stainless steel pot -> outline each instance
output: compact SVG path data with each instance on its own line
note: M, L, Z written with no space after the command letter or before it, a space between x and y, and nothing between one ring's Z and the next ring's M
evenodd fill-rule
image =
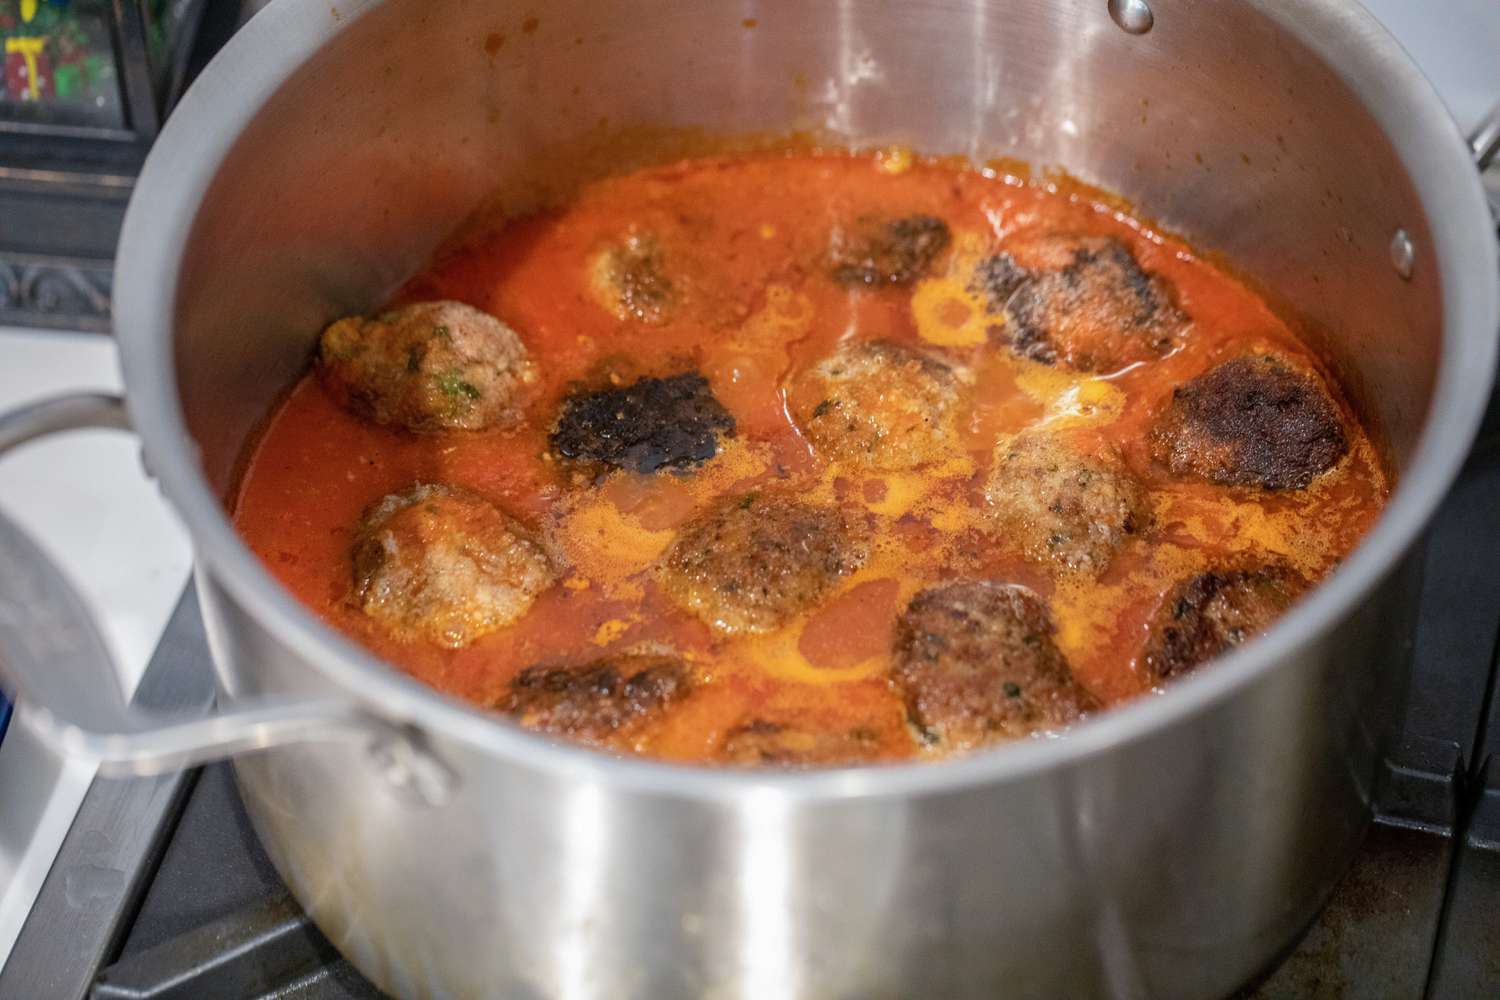
M13 529L0 530L0 611L1 666L29 705L22 718L66 748L124 768L153 769L251 749L234 764L249 813L278 868L327 935L373 980L402 997L1220 997L1261 971L1313 916L1360 841L1388 723L1401 700L1411 607L1408 550L1458 469L1490 389L1498 319L1495 234L1468 150L1426 83L1373 20L1344 0L1149 0L1029 0L654 2L563 0L533 8L506 2L276 0L225 49L170 120L135 191L120 250L116 313L133 427L197 545L197 579L222 693L214 719L142 720L101 677L101 648L70 593ZM1126 196L1268 287L1344 374L1353 398L1386 438L1402 482L1375 530L1329 581L1262 639L1157 696L1104 715L1061 740L1029 742L943 764L804 774L725 773L613 758L546 742L416 684L325 628L277 586L232 531L223 503L248 436L305 364L316 331L331 316L376 305L489 192L534 196L602 133L636 124L740 132L805 128L928 150L1056 164ZM90 398L47 404L0 423L0 447L63 427L127 422L117 400Z

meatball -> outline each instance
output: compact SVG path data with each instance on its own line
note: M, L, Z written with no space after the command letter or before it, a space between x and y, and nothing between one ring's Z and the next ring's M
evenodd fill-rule
M927 215L914 215L883 220L865 219L841 246L837 240L833 256L831 274L836 283L847 287L907 286L922 277L951 243L950 229L942 219Z
M664 272L663 255L656 237L651 233L631 232L619 243L605 248L592 259L589 272L590 291L601 305L623 320L634 319L647 324L659 324L668 319L675 301L674 285Z
M1337 463L1349 446L1338 410L1320 379L1271 354L1236 356L1176 389L1167 408L1158 418L1150 436L1151 455L1175 475L1201 478L1220 485L1256 486L1269 490L1302 489Z
M1305 578L1285 565L1275 563L1257 566L1213 569L1179 582L1165 597L1151 622L1141 664L1150 682L1158 685L1181 675L1257 635L1287 610L1309 586Z
M736 422L710 390L707 380L697 372L685 372L665 378L643 378L623 388L569 395L549 439L553 451L565 459L593 462L646 474L665 468L686 468L702 464L717 455L719 436L733 436Z
M420 484L388 496L367 510L358 528L352 555L355 601L364 613L404 638L425 638L451 648L463 647L480 636L517 620L557 575L552 555L537 538L483 496L455 486Z
M1062 433L1032 430L999 444L985 491L997 533L1017 544L1028 558L1095 575L1101 572L1124 541L1143 528L1149 517L1145 491L1112 448L1088 454L1075 447Z
M528 728L593 744L631 735L691 692L694 680L684 663L671 655L637 653L609 656L577 667L531 666L516 676L497 708Z
M959 377L950 367L928 356L888 342L864 342L846 346L802 374L793 396L801 401L797 421L814 448L827 459L875 471L904 471L937 461L958 450Z
M873 730L858 727L847 730L810 729L758 718L728 731L721 752L721 760L739 766L766 766L792 768L852 765L868 761L879 752L879 737Z
M976 268L971 287L985 297L990 311L1005 316L1000 338L1016 355L1046 364L1061 364L1079 371L1111 371L1135 362L1163 356L1176 346L1187 320L1173 303L1170 289L1161 278L1144 271L1126 246L1110 238L1049 235L1011 243L1007 251L983 260Z
M848 523L837 509L813 505L775 493L754 493L723 501L682 526L659 566L660 584L673 600L723 634L750 634L773 631L826 596L836 581L862 563L863 554Z
M495 317L457 301L415 303L371 318L349 317L334 322L322 333L316 367L326 389L346 408L372 422L426 432L454 429L475 430L504 427L519 422L528 388L538 380L536 368L516 332Z
M1045 603L1025 588L986 581L955 581L919 591L897 622L890 679L905 701L909 719L926 739L948 751L969 749L1066 726L1097 707L1095 700L1077 683L1053 637L1055 630Z

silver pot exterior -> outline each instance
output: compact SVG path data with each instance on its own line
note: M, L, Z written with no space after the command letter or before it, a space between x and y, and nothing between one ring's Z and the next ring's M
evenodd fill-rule
M1495 331L1495 250L1466 150L1426 85L1368 16L1339 1L1214 3L1155 0L1148 34L1124 33L1099 2L557 2L544 7L417 0L339 4L276 0L222 53L170 122L136 192L121 249L117 319L133 413L150 462L196 539L200 591L225 707L271 698L339 699L405 728L421 761L452 777L451 788L424 806L400 794L403 760L359 742L306 742L239 758L235 767L251 818L282 874L328 936L385 990L410 997L1217 997L1261 971L1309 921L1357 847L1403 683L1413 580L1405 553L1457 469L1488 389ZM222 512L245 441L306 363L315 333L331 316L373 307L488 195L531 205L621 151L617 135L639 127L690 150L695 134L809 131L861 146L902 141L922 150L1054 164L1124 195L1263 284L1346 376L1352 397L1386 438L1403 485L1366 545L1267 637L1166 693L1104 716L1060 741L1035 741L948 764L801 775L725 774L613 759L543 742L424 689L330 634L279 589L235 537ZM1393 268L1389 247L1400 229L1416 250L1409 279Z
M1398 657L1381 648L1400 605L1390 587L1318 642L1208 712L1117 748L1015 780L903 794L787 796L772 784L709 800L664 790L621 790L601 774L541 774L460 741L437 740L434 747L461 775L453 799L439 808L419 809L395 798L361 749L327 744L241 757L235 768L256 828L282 873L319 925L362 970L398 997L1224 997L1259 971L1312 919L1363 836ZM307 667L204 575L199 587L220 662L271 692L306 686Z

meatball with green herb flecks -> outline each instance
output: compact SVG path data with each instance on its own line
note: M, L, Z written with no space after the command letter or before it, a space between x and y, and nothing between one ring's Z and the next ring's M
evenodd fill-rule
M999 338L1016 355L1046 364L1059 364L1078 371L1111 371L1136 362L1162 357L1178 344L1188 320L1174 304L1169 286L1161 277L1144 271L1128 248L1115 239L1050 234L1010 239L1003 251L978 263L970 287L986 299L989 310L1005 319L997 329Z
M1029 559L1092 575L1102 572L1119 548L1145 527L1150 515L1145 490L1114 449L1104 445L1085 452L1062 431L1032 430L1002 441L995 451L995 459L985 490L995 532L1021 550Z
M539 380L536 367L516 332L495 317L457 301L435 301L408 305L371 317L348 317L331 324L321 335L316 366L323 385L345 408L374 423L423 432L501 428L518 423L530 388Z
M683 525L659 565L659 581L672 600L724 635L772 632L796 615L811 608L832 590L834 584L861 564L864 553L850 524L838 509L806 503L780 493L753 493L727 499Z
M925 739L944 752L960 751L1063 728L1098 707L1094 698L1077 683L1054 639L1055 628L1044 601L1023 587L982 580L967 580L932 586L916 594L898 620L889 677L905 702L909 720Z
M1154 685L1165 683L1255 637L1285 612L1306 590L1310 583L1292 568L1276 563L1262 565L1222 568L1201 572L1177 584L1163 600L1150 625L1149 636L1140 662L1148 681Z
M596 744L632 735L690 692L694 683L688 667L677 657L663 654L627 653L610 656L578 666L531 666L518 673L496 708L529 729Z
M818 454L826 460L874 471L905 471L942 460L960 452L958 422L961 379L950 366L924 354L893 343L878 341L849 344L801 374L794 389L798 425Z
M419 484L387 496L367 510L357 530L352 555L355 605L401 639L424 639L452 648L463 647L483 635L512 623L528 610L536 596L558 576L554 559L543 541L485 497L458 486Z

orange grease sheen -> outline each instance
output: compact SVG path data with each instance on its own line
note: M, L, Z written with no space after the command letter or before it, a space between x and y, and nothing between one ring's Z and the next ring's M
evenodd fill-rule
M1181 244L1087 199L920 160L902 171L882 170L876 158L835 153L698 159L593 183L563 212L491 224L444 252L400 292L396 302L455 298L491 312L520 331L543 375L525 427L508 431L423 438L370 426L335 406L310 376L295 388L255 445L234 510L239 531L280 581L326 621L429 685L481 704L493 703L520 669L535 663L578 663L650 641L679 649L700 676L699 690L626 748L677 760L710 760L727 731L758 717L843 731L858 727L878 734L877 759L914 755L898 697L883 680L894 617L921 586L953 576L987 576L1030 586L1052 603L1059 641L1080 681L1107 705L1147 689L1134 664L1150 617L1171 582L1230 555L1278 556L1316 580L1368 530L1388 494L1388 480L1369 439L1350 417L1351 454L1308 490L1267 496L1169 480L1148 461L1145 432L1176 386L1239 350L1267 348L1307 358L1307 350L1252 292ZM1096 380L1012 359L974 335L980 312L964 295L959 269L916 288L849 292L825 273L829 233L872 213L940 215L954 231L954 261L969 260L1015 230L1035 226L1116 237L1170 284L1194 323L1183 347L1165 359ZM468 485L557 540L568 564L561 579L518 623L460 650L392 639L350 603L352 532L367 505L418 480ZM726 641L665 601L650 571L678 525L718 497L773 482L809 498L873 511L881 528L866 565L809 614L773 636ZM975 375L962 427L966 458L919 474L881 477L824 467L791 422L784 388L792 374L831 352L843 338L901 341L969 369ZM1118 447L1152 494L1153 524L1119 552L1100 580L1061 578L982 533L981 487L996 439L1046 418L1068 424ZM595 489L545 458L547 431L571 381L675 372L701 369L740 429L716 460L692 476L615 474ZM590 256L631 230L654 232L670 269L679 308L662 326L622 322L590 296L587 273Z
M892 578L860 583L827 603L810 618L800 634L799 650L814 667L854 667L866 660L883 656L889 650L900 590L900 583Z

